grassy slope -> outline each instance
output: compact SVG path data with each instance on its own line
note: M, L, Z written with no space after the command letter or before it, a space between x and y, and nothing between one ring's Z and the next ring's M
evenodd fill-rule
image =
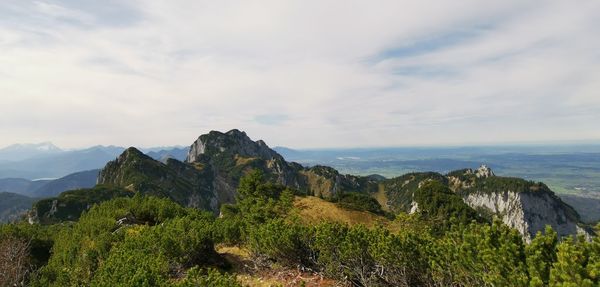
M385 186L382 184L378 184L378 191L372 195L379 203L384 211L391 211L388 205L388 198L385 190Z
M305 197L297 197L294 203L294 212L298 215L301 220L307 224L317 224L324 221L330 221L344 223L351 225L356 225L361 224L368 227L372 227L380 225L388 228L393 229L392 221L384 217L368 212L345 209L331 202L312 196L307 196Z

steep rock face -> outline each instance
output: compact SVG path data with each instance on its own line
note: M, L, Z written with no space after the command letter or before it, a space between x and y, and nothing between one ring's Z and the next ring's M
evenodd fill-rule
M281 184L295 188L300 188L298 176L298 171L302 169L300 165L286 162L281 155L272 150L261 140L253 141L243 132L235 129L225 133L216 131L212 131L207 134L201 135L191 146L186 161L189 164L203 165L213 173L215 178L214 187L217 193L234 194L239 180L244 173L252 169L259 169L263 171L268 178Z
M207 134L201 135L191 146L185 162L192 163L198 161L200 161L203 155L210 157L222 153L235 154L241 157L248 158L260 158L266 160L278 159L283 161L283 157L267 146L262 140L252 141L244 132L234 129L226 133L222 133L217 131L212 131Z
M504 223L520 232L524 237L526 241L530 241L535 234L539 231L544 231L546 225L550 225L560 236L564 236L576 234L583 234L587 236L587 232L578 226L579 221L575 213L567 206L559 200L550 194L545 192L521 192L503 191L505 192L487 193L476 193L468 194L464 199L467 204L472 207L477 209L484 208L501 218Z
M313 195L326 198L330 198L335 197L344 192L349 192L372 193L377 192L379 180L377 178L348 175L341 174L336 170L330 167L324 166L314 166L300 171L302 181L301 184L303 188Z

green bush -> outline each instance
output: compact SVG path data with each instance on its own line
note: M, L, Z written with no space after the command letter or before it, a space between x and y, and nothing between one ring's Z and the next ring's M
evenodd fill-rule
M281 263L285 265L301 265L308 266L310 263L310 249L307 243L310 239L311 235L310 228L304 226L300 224L292 223L287 223L281 219L276 219L252 229L249 236L249 246L254 253L262 255Z
M585 287L590 286L598 286L600 278L600 241L597 237L591 243L587 243L584 239L580 238L575 239L571 237L557 245L556 259L550 271L550 286L557 286L572 287L579 286Z
M468 223L474 220L480 222L484 221L476 212L463 201L461 197L452 192L448 187L437 181L431 181L422 185L414 194L414 200L418 205L418 210L423 219L431 221L436 230L441 232L449 227L453 223ZM454 220L451 223L450 219Z
M379 203L376 199L372 197L367 194L352 192L347 193L342 193L332 200L338 203L342 207L355 210L373 212L371 213L380 214L380 215L384 213Z
M225 211L231 215L235 212L245 220L251 224L259 224L264 223L272 219L285 216L293 206L294 192L284 186L267 182L265 182L264 175L260 170L253 170L245 176L241 178L238 190L237 202L235 207L226 207Z
M215 222L213 233L213 237L216 243L222 243L228 245L236 245L243 244L247 239L247 227L246 223L242 218L238 217L225 216L218 219Z
M369 250L379 268L379 274L381 281L385 282L389 285L400 286L424 286L431 282L427 248L433 244L433 239L425 234L421 234L408 231L404 231L397 234L392 234L386 230L379 228L374 231Z
M123 281L132 286L154 286L166 282L174 268L183 269L198 264L215 262L217 256L213 246L213 216L194 209L186 209L169 200L150 197L135 196L134 198L118 198L93 207L88 213L84 213L79 221L71 227L65 228L55 236L55 242L49 262L40 271L38 275L32 282L33 286L83 286L87 285L112 286ZM121 225L117 221L122 218L126 219Z
M530 278L530 286L547 286L549 282L550 270L552 265L556 260L556 249L558 242L557 233L552 230L550 226L547 226L544 234L538 232L530 244L526 246L526 257L527 267Z
M524 245L522 238L516 231L499 222L495 222L491 225L472 223L465 226L456 223L445 235L438 238L431 247L430 256L430 264L433 280L437 285L446 286L526 286L528 282L528 276L526 267Z

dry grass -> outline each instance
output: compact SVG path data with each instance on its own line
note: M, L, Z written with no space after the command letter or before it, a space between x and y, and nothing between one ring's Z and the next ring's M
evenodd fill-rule
M245 165L257 159L258 158L252 157L242 157L238 155L235 155L236 166Z
M388 201L387 195L385 191L385 188L383 184L379 184L378 187L378 192L374 194L374 197L382 207L383 210L386 211L390 211L390 209L387 203Z
M201 171L204 169L204 164L197 162L192 163L193 166L196 170Z
M347 209L340 207L334 203L316 197L308 196L306 197L297 197L294 203L295 210L301 220L308 224L317 224L324 221L327 221L343 223L350 225L357 225L361 224L368 227L383 226L393 231L394 223L387 218L369 212L352 210Z

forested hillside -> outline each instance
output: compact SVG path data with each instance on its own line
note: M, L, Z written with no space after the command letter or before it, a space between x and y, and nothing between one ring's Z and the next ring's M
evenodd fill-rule
M549 229L543 234L538 234L530 244L525 244L518 232L497 221L489 221L481 217L442 184L433 181L417 189L418 200L427 198L428 205L422 204L419 212L390 219L370 212L371 206L350 206L334 203L342 210L365 212L388 222L369 226L325 220L315 225L304 221L301 208L293 203L301 199L296 191L264 180L262 172L251 172L240 180L237 203L224 205L219 218L196 209L182 207L173 201L139 194L131 198L121 197L94 206L76 222L50 225L8 224L0 228L1 252L8 255L12 249L22 245L25 252L16 255L23 264L12 267L10 274L1 278L3 286L24 281L31 286L239 286L252 284L268 270L290 270L323 276L322 284L367 286L598 286L600 272L600 240L596 236L591 242L580 238L558 239L556 233ZM240 269L234 256L225 250L245 250L253 265L250 271ZM271 278L271 282L284 285L293 281ZM0 264L4 269L11 257L2 256Z

